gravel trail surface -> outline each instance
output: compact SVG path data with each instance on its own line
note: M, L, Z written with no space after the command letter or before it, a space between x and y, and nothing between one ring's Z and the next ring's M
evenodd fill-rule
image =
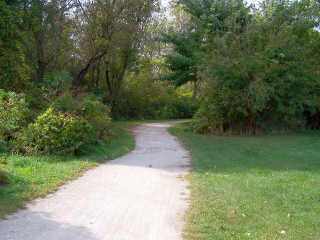
M25 209L9 216L4 220L0 220L0 240L146 240L182 240L183 220L184 212L188 206L189 193L187 189L188 182L183 177L188 173L189 155L176 139L167 132L167 128L171 125L180 122L165 122L161 123L146 123L136 128L136 149L125 156L108 162L88 171L81 177L64 185L56 192L44 198L35 200L28 204Z

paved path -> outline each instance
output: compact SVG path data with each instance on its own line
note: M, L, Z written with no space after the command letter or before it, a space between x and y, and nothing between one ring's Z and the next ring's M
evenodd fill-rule
M7 217L7 220L0 221L0 240L6 240L148 240L182 240L181 234L183 227L183 215L187 205L188 190L186 180L180 178L188 172L187 166L189 161L188 152L182 148L175 138L168 133L167 129L171 123L148 123L136 128L136 149L125 156L101 165L94 169L89 171L82 177L63 186L55 193L43 199L38 199L29 204L27 208Z

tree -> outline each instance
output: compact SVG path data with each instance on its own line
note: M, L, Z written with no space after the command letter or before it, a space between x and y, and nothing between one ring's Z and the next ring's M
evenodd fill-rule
M118 1L117 0L103 2L99 1L94 1L86 6L84 10L79 16L81 24L81 29L79 43L80 48L80 57L86 60L83 66L79 72L76 79L73 83L74 87L79 87L84 81L86 75L90 69L98 64L103 66L98 66L99 71L103 68L107 95L104 100L110 104L112 109L116 107L117 97L127 70L130 68L135 61L143 42L144 37L146 33L146 29L152 17L152 13L157 6L157 2L150 0L143 1L139 0Z
M33 80L41 84L46 73L46 72L51 71L51 72L65 66L68 61L70 52L69 50L73 43L71 37L71 33L69 29L71 22L67 15L75 5L72 0L55 0L51 1L45 0L34 0L26 2L24 9L24 23L26 34L26 40L24 43L26 55L28 59L29 65L34 71Z
M23 31L21 31L20 26L21 21L22 17L22 13L21 8L22 6L20 1L1 1L0 4L0 70L0 88L6 89L17 90L21 90L25 84L28 79L29 70L27 66L26 61L23 50Z
M317 57L316 52L310 51L315 42L310 37L315 34L314 29L316 23L307 8L303 7L307 2L266 1L263 9L248 17L241 29L236 19L240 14L234 11L224 26L225 33L217 36L210 34L213 48L207 55L205 69L203 76L207 83L206 100L199 115L200 119L208 123L212 131L238 131L251 134L260 129L299 127L304 127L304 111L312 107L319 102L319 96L314 90L318 85L317 81L319 74L314 67L314 61Z
M182 79L181 84L190 80L182 75L192 69L198 69L198 77L203 82L204 101L198 114L199 122L200 131L239 131L245 133L254 133L257 129L273 127L277 125L281 127L298 126L302 127L304 123L304 112L308 109L313 109L319 102L319 94L316 90L318 85L319 72L316 68L319 57L319 50L316 49L319 32L315 30L319 23L319 4L315 1L264 1L260 8L255 9L251 6L247 6L242 0L233 1L217 0L181 0L182 8L190 15L186 25L191 27L185 29L182 33L176 32L170 35L175 41L183 36L193 36L197 33L200 37L196 41L199 47L194 47L182 37L183 41L176 43L167 57L168 67L176 74L173 79ZM189 56L196 56L202 61L191 61ZM186 51L181 51L180 45L185 46Z
M167 53L165 64L169 70L169 74L163 75L161 77L162 80L166 80L170 82L175 86L178 87L190 82L194 84L194 96L196 96L197 88L199 65L200 67L200 57L199 52L202 40L201 36L198 32L194 32L190 31L185 33L177 33L179 34L172 33L164 35L162 41L172 45L172 52Z

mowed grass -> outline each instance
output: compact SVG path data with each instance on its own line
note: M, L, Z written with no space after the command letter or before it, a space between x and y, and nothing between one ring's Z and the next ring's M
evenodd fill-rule
M9 179L10 183L8 185L0 186L0 218L7 214L15 212L19 208L23 207L26 201L39 197L43 197L49 193L54 191L61 185L67 181L75 178L81 175L86 170L96 166L100 163L116 158L125 154L134 148L135 144L133 135L129 132L136 123L114 123L112 141L109 143L99 143L98 145L89 147L81 150L81 156L53 156L31 157L21 156L13 154L0 153L0 161L3 156L9 164L0 164L0 167L9 173Z
M276 240L280 239L297 240L320 240L320 134L290 134L290 136L273 136L241 137L203 136L189 132L186 124L171 127L170 131L177 136L192 153L192 171L189 176L191 192L191 204L186 216L185 240L194 240L247 239L268 240Z

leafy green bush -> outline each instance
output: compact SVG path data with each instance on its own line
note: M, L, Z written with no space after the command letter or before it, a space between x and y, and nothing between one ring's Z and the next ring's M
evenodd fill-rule
M30 154L45 154L75 152L84 144L90 144L95 143L99 140L107 140L106 137L110 131L111 119L109 116L109 108L103 104L94 96L81 96L74 98L68 90L63 95L56 99L56 101L42 114L37 117L34 122L30 124L16 135L15 150L19 152Z
M111 123L110 112L109 108L100 101L96 96L92 95L84 96L80 96L76 99L72 97L71 93L68 91L57 99L53 106L56 111L66 113L71 113L83 119L87 120L92 127L92 137L94 143L98 138L101 140L105 140L104 138L105 134L109 132Z
M55 111L59 112L68 113L75 113L79 110L80 106L81 99L74 99L70 91L66 91L64 94L55 99L54 103L52 105Z
M192 98L191 96L183 96L177 92L175 87L163 82L153 81L150 79L145 79L131 79L121 91L116 110L113 114L113 117L123 119L168 119L187 118L191 118L198 108L197 100Z
M309 13L303 12L297 13L299 2L293 3L279 1L273 7L272 11L262 8L262 15L275 14L265 19L244 15L242 21L247 25L239 26L239 30L233 28L233 20L242 15L235 11L230 12L230 21L221 21L221 26L225 29L223 33L216 35L214 30L210 38L212 49L208 50L203 56L202 72L198 74L202 77L202 85L205 99L197 115L198 119L198 131L203 132L214 132L252 134L263 131L285 131L305 127L305 112L309 111L311 116L315 113L319 104L319 70L315 67L319 66L319 44L311 39L317 33L313 32L312 18L307 17Z
M31 154L44 153L62 153L75 151L83 144L88 142L91 138L93 126L86 120L77 116L66 113L56 113L52 107L50 107L32 123L26 128L18 134L16 147L22 152Z
M46 73L44 77L44 87L45 85L44 91L47 98L51 101L55 99L57 95L59 95L66 90L70 89L70 88L72 84L72 77L68 71L64 70L60 71L58 71Z
M168 105L173 109L174 113L174 115L170 118L192 118L199 107L199 104L198 99L192 97L186 96L178 96L169 104Z
M93 96L86 96L82 101L80 105L79 111L79 115L84 119L88 121L92 127L92 135L93 139L95 139L106 140L105 135L110 133L111 120L109 108L105 105L103 104Z
M11 140L14 136L17 131L18 131L27 124L28 108L24 95L20 94L17 94L13 92L6 92L0 89L0 139L1 139L7 142Z

